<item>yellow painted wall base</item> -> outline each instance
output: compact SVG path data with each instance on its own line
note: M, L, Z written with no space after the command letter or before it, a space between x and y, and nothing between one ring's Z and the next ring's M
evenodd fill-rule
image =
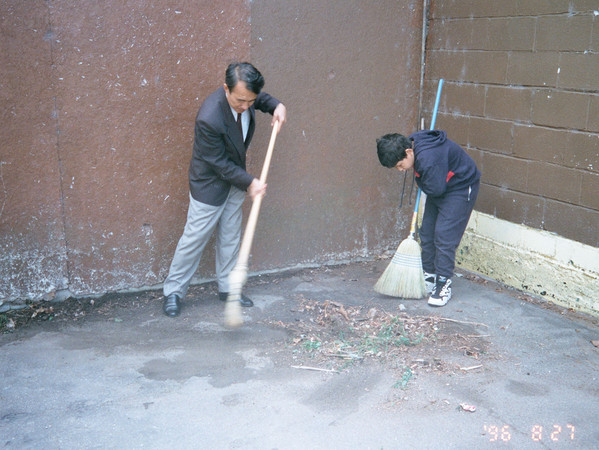
M599 249L563 238L555 234L512 223L481 213L474 211L465 234L456 255L456 264L460 267L483 275L520 290L540 296L558 305L594 315L599 317Z

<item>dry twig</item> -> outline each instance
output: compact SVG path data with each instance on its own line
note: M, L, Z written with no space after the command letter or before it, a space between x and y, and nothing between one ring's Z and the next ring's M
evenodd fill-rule
M332 369L324 369L315 367L305 366L291 366L292 368L309 370L318 371L335 373L339 373L339 371Z

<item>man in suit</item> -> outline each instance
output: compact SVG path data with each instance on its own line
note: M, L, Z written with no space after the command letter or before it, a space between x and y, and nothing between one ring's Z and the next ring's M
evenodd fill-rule
M185 296L191 280L199 265L203 250L213 232L217 229L216 246L216 267L219 298L225 302L228 296L228 275L236 264L240 245L242 217L242 204L247 192L253 200L266 192L266 185L246 171L246 154L255 129L255 109L272 114L272 126L277 119L280 127L286 120L286 108L280 101L261 91L264 85L264 79L258 70L249 63L231 63L226 70L224 85L211 94L202 104L196 118L193 151L189 169L190 203L185 227L176 249L168 275L163 285L164 297L163 312L172 318L180 313L181 301ZM253 306L253 302L243 294L240 301L244 307Z

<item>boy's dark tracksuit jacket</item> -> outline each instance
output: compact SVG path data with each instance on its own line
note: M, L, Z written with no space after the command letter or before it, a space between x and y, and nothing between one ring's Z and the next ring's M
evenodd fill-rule
M452 277L455 264L455 252L460 242L471 214L478 191L481 174L472 158L457 144L447 138L446 132L441 130L423 130L409 136L413 141L415 178L418 185L427 196L426 204L420 234L422 249L422 264L425 271L446 277ZM439 214L442 209L445 213Z
M448 139L445 131L439 130L423 130L409 136L414 142L414 170L417 184L427 196L438 197L452 191L467 188L479 181L481 174L473 160L459 145Z

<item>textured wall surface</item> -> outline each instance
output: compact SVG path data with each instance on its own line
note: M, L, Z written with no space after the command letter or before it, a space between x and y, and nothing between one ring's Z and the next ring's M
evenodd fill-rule
M89 3L85 8L75 7L74 2L57 2L50 12L53 25L53 51L58 82L57 92L57 111L63 169L62 178L69 267L70 289L75 294L161 282L170 263L173 247L182 231L181 220L187 208L187 168L191 152L193 123L200 101L222 82L224 68L229 60L249 56L249 11L242 2L232 4L225 13L221 6L209 1L182 5L171 1L151 2L137 1L116 5L112 2Z
M3 1L0 6L0 97L2 118L0 124L0 299L18 297L31 293L41 297L47 294L51 297L56 290L68 286L68 275L61 193L60 166L60 155L57 149L56 99L55 90L57 81L53 75L52 40L47 9L44 2L39 2L32 8L31 2Z
M278 137L269 176L269 189L262 208L253 248L250 272L378 255L406 235L411 211L409 182L403 209L398 208L403 182L396 172L383 169L376 160L374 140L385 132L414 132L418 122L422 0L320 2L315 0L196 2L155 1L99 2L5 0L0 3L0 100L2 107L0 142L0 301L53 298L60 292L87 295L162 283L184 225L188 201L187 175L195 114L203 99L223 82L224 69L231 60L251 59L266 77L266 90L288 105L289 121ZM599 11L596 1L475 1L431 0L422 116L429 122L438 78L446 79L437 124L468 150L483 170L483 183L477 209L492 216L558 234L587 245L599 247ZM258 176L270 135L269 118L261 114L250 153L249 171ZM198 276L213 276L213 253L209 245Z
M447 130L451 138L463 145L476 160L483 173L482 185L476 210L516 223L551 232L591 246L599 247L599 92L599 2L590 0L570 1L550 1L486 0L474 1L432 0L427 48L427 99L433 97L438 78L445 78L444 92L439 111L438 128Z
M0 156L0 299L52 298L57 290L67 289L76 296L159 283L163 280L185 221L188 200L187 174L195 115L202 100L222 82L225 67L231 60L249 58L249 5L245 2L227 2L226 8L209 0L183 3L167 0L157 2L135 1L122 2L36 1L24 2L15 0L0 2L2 126Z
M465 269L479 273L519 290L543 297L550 302L572 309L599 316L599 249L560 236L554 233L543 231L503 220L475 210L456 256L456 263Z
M232 60L252 60L266 77L266 90L282 100L289 108L289 122L278 138L269 177L269 189L259 221L250 271L277 269L375 253L397 242L410 217L399 209L398 177L377 164L374 139L384 133L400 129L409 133L417 122L422 2L406 0L327 2L258 0L177 2L172 0L112 2L7 0L0 2L0 96L3 116L0 149L0 302L47 298L71 294L78 296L153 285L163 282L185 221L188 202L187 174L196 112L203 99L223 83L225 66ZM262 116L250 152L249 171L258 176L270 133L269 118ZM198 276L212 277L215 256L209 245Z
M409 227L410 209L406 198L404 211L399 209L400 179L397 172L384 169L377 160L375 139L388 132L413 132L417 123L419 90L422 6L420 1L365 1L323 2L315 0L257 0L252 3L251 47L253 60L267 75L265 89L280 97L289 107L289 121L277 141L268 182L268 194L264 201L253 252L255 268L287 267L298 264L312 264L378 254L391 243L396 247L398 237ZM252 143L252 169L258 174L269 134L264 133Z

